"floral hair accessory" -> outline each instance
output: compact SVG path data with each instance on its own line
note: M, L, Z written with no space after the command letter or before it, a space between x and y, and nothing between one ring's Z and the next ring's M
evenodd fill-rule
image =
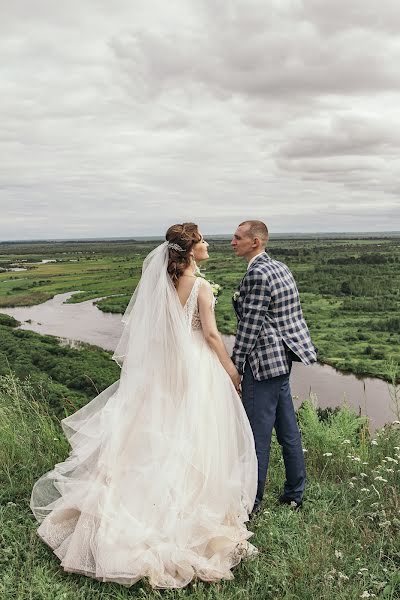
M186 251L179 245L175 243L168 243L168 248L171 249L181 252L182 252Z

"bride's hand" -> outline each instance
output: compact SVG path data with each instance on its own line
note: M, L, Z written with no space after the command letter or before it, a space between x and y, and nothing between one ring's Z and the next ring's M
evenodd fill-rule
M234 385L238 393L241 394L241 377L237 369L235 369L228 375L230 375L232 382Z

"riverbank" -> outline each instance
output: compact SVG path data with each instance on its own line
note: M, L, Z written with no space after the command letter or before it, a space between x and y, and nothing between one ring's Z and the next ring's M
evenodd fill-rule
M272 239L267 250L272 257L287 263L294 273L300 292L303 308L314 342L318 349L320 362L330 365L344 372L389 380L388 365L390 361L400 364L400 302L400 238L386 238L355 239ZM71 298L70 302L80 302L99 297L103 298L98 304L100 310L115 314L123 312L139 279L143 258L157 243L153 241L65 242L0 244L0 265L23 265L30 261L30 268L25 271L0 273L0 307L13 306L32 306L52 298L57 294L79 289L80 293ZM210 259L203 267L208 278L220 284L222 289L216 309L217 322L221 333L229 334L235 331L236 324L231 302L232 295L245 270L243 261L234 257L227 240L210 239Z
M315 364L311 366L305 366L300 363L294 363L291 379L291 386L296 408L310 396L317 397L321 408L333 408L345 402L358 413L368 416L372 431L399 416L392 406L388 385L384 381L377 379L356 377L350 374L344 374L326 365ZM61 339L63 344L75 346L80 342L98 346L112 352L115 348L122 332L122 325L120 315L102 313L91 300L78 303L68 303L72 293L56 295L53 299L42 304L30 307L19 307L11 309L0 309L21 323L21 329L38 333L46 336L53 335ZM233 336L222 336L229 352L232 348L234 341ZM20 338L18 344L23 343Z
M12 373L0 379L0 534L0 593L2 600L37 598L41 600L88 600L160 599L225 600L242 597L251 600L316 600L354 600L364 597L380 597L394 600L400 593L400 579L397 566L399 526L398 514L400 475L400 434L396 424L381 430L371 440L363 420L343 409L326 421L320 421L312 405L307 402L299 413L308 475L304 508L298 513L276 503L284 480L282 460L278 444L273 440L268 483L262 511L251 521L252 541L259 549L259 555L234 569L235 580L213 584L195 582L184 590L153 591L144 580L129 589L116 584L102 583L78 575L63 573L58 560L36 535L37 525L29 511L29 496L35 480L67 456L68 448L57 419L47 401L46 394L29 382L21 382Z

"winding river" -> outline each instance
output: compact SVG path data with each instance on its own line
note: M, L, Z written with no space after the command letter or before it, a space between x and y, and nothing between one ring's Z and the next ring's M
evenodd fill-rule
M53 299L38 305L29 307L1 308L0 312L13 316L21 323L21 328L56 336L64 343L74 345L80 342L86 342L113 351L122 332L121 316L102 312L96 306L94 300L73 304L65 304L74 292L57 294ZM316 364L307 367L299 363L294 363L291 381L296 408L311 394L316 397L321 408L334 407L345 402L358 412L369 417L372 431L395 419L390 407L390 396L387 383L377 378L358 378L351 374L344 374L327 365ZM233 347L234 336L223 336L228 350Z

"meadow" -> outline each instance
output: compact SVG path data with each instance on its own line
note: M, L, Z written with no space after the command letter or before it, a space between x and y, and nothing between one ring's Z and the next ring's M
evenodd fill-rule
M295 275L299 289L303 308L318 354L319 361L353 373L391 379L389 363L395 366L400 363L400 236L379 238L277 238L270 241L268 251L273 258L287 263ZM102 297L97 306L105 312L122 313L139 279L143 258L159 241L120 240L116 241L9 243L0 243L0 307L38 304L62 292L81 290L69 300L75 302ZM245 271L245 262L234 256L227 240L210 238L210 260L201 267L206 277L222 286L216 309L217 320L221 333L235 333L236 323L231 304L231 297ZM27 268L17 272L6 271L10 268ZM43 259L57 262L42 263Z
M143 600L169 599L218 600L353 600L373 597L394 600L400 598L400 522L399 518L400 450L399 422L387 426L370 438L365 419L357 416L344 407L321 418L312 401L306 401L298 412L308 473L306 497L302 510L297 512L276 502L283 483L283 465L278 445L274 438L267 488L262 512L251 521L252 541L259 549L259 554L234 569L234 580L213 584L195 581L183 590L153 591L145 580L129 588L63 572L58 560L36 535L37 524L29 510L30 493L34 481L67 455L68 449L57 418L48 402L48 391L45 385L28 379L20 380L11 373L0 378L0 597L4 600L122 600L134 597Z

